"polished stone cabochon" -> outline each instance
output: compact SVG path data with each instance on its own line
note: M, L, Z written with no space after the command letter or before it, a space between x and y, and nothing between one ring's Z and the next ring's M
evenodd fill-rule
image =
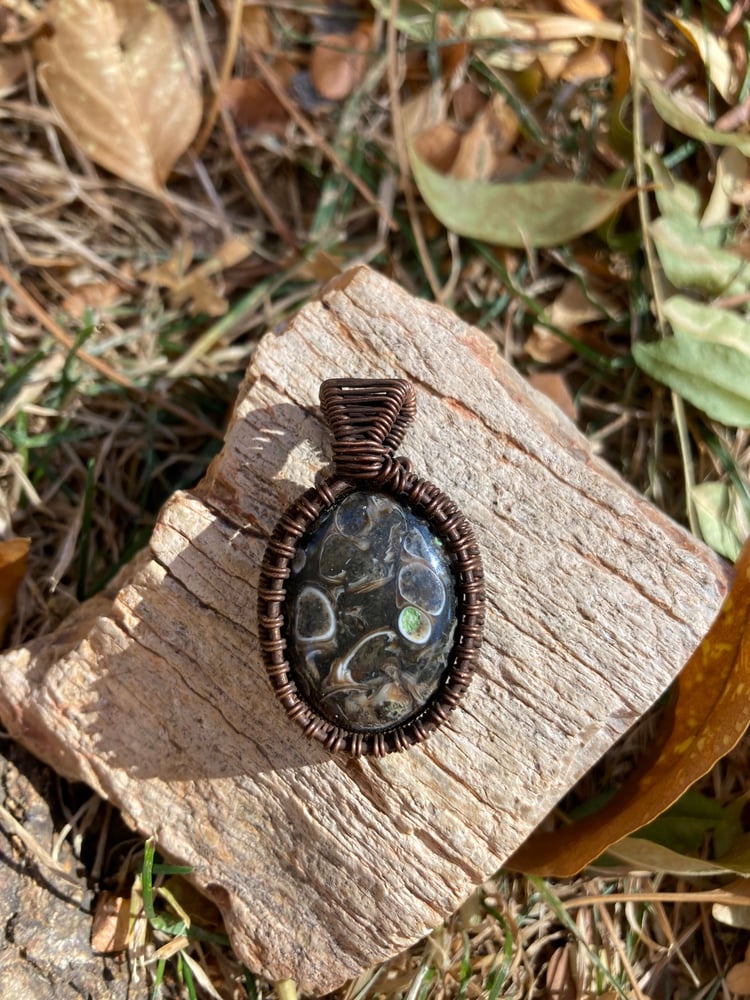
M301 695L325 718L347 730L381 733L416 717L439 688L448 666L456 628L456 593L449 557L426 521L388 495L358 491L346 496L336 507L322 515L298 547L287 588L285 631L289 664Z

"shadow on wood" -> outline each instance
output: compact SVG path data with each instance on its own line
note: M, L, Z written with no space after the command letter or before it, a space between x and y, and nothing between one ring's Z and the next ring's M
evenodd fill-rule
M174 496L162 511L149 550L132 563L107 592L84 604L56 633L0 657L0 715L13 736L69 778L88 781L170 857L194 867L194 880L222 907L234 946L243 961L272 978L294 978L305 991L323 992L416 940L456 908L476 884L495 871L574 782L663 692L710 624L725 592L729 570L717 557L623 484L568 421L501 361L489 340L445 310L411 297L389 281L364 268L346 273L301 310L285 332L264 337L245 381L223 450L196 491ZM329 444L316 406L320 381L343 375L408 378L417 390L418 414L403 446L419 474L433 480L459 504L474 525L484 559L488 601L485 645L472 687L451 722L420 747L379 760L331 758L290 724L267 683L257 646L256 586L266 540L280 513L330 460Z

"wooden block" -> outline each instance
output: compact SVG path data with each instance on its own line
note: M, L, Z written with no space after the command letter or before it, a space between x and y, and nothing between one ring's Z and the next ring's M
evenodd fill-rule
M161 513L151 544L107 591L85 604L54 633L0 658L0 715L11 734L69 778L89 782L170 857L193 866L195 882L222 907L236 951L251 967L274 979L290 977L306 991L322 992L412 943L445 918L517 848L547 811L667 687L717 612L731 572L715 555L627 487L556 408L502 362L490 341L446 310L411 297L386 279L362 267L347 273L301 310L285 331L266 335L255 354L222 450L197 490L173 496ZM488 599L486 637L476 679L452 721L421 746L380 760L331 757L290 724L268 685L257 647L256 585L266 540L280 513L328 462L331 447L316 404L321 380L344 375L408 378L416 388L419 414L402 447L419 474L433 480L459 504L474 525L484 558Z

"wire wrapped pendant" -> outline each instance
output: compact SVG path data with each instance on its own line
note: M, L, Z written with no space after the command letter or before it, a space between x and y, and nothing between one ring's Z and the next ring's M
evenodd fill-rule
M270 681L288 716L329 750L380 756L420 742L446 720L468 687L480 647L484 609L483 571L479 551L470 525L458 507L434 485L417 477L409 461L394 454L417 410L413 387L405 380L336 379L323 382L320 391L321 410L333 436L333 474L305 493L284 512L267 546L259 581L259 637Z

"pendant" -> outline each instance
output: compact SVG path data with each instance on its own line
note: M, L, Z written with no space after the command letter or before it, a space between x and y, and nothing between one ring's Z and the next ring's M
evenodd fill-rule
M417 477L408 459L394 455L417 411L413 387L405 380L336 379L323 382L320 391L321 410L333 436L333 474L306 492L284 512L271 537L262 563L259 586L259 638L270 681L288 716L330 751L381 756L419 743L446 720L468 687L480 647L484 609L483 570L473 531L459 508L436 486Z

